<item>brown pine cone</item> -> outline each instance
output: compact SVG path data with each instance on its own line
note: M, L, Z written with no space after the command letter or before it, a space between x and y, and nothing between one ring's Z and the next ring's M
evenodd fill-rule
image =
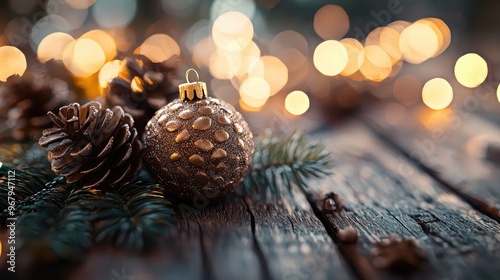
M141 136L147 123L158 109L178 97L177 67L179 61L179 57L174 57L162 63L154 63L144 56L140 55L132 57L127 57L121 61L121 67L118 76L111 81L104 90L104 98L106 106L109 107L118 105L123 107L124 111L132 116L136 122L136 128Z
M47 115L48 111L56 112L58 108L73 101L75 97L74 93L70 90L66 82L58 78L52 79L46 75L26 72L22 77L16 75L8 78L6 82L0 84L0 121L4 124L0 131L2 137L11 137L19 140L28 137L35 139L39 138L43 129L50 127L51 123L50 119Z
M110 187L126 182L138 172L141 166L141 154L142 146L135 128L133 119L130 115L125 113L121 107L116 106L111 109L101 109L101 103L93 101L81 106L77 103L61 107L58 116L48 111L48 116L57 127L44 130L39 142L42 147L49 151L49 159L53 171L57 174L65 177L68 184L79 181L83 183L84 187L92 187L99 185L104 188Z

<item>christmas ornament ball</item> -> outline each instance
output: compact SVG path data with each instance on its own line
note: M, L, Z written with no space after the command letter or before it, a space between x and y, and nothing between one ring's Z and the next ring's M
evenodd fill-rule
M199 195L210 199L223 197L241 183L253 157L254 147L253 136L247 124L240 113L231 105L219 99L207 97L206 84L199 81L198 74L190 68L186 74L187 83L179 85L180 98L161 108L147 124L143 138L144 142L144 162L155 179L166 186L166 195L176 197L180 199L192 199ZM190 84L188 76L191 71L196 73L197 81Z

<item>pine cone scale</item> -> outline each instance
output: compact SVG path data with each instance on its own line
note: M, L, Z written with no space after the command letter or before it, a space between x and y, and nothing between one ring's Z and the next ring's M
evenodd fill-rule
M75 103L62 107L59 111L59 116L53 116L53 122L60 128L54 128L44 131L43 137L39 139L39 144L49 151L49 158L51 162L53 171L60 175L65 176L68 182L81 181L84 187L92 187L100 185L105 188L114 186L129 179L137 173L140 167L142 145L137 136L137 132L133 125L133 119L120 108L116 107L111 109L101 109L101 104L97 102L90 102L81 106Z
M111 152L113 147L114 137L111 137L108 142L104 148L97 156L97 158L102 158L106 156Z
M50 156L54 159L57 159L66 156L69 152L74 143L69 139L64 139L62 142L58 143L54 143L48 146L48 147L53 149L54 153Z
M117 163L116 163L115 167L119 167L125 162L129 159L132 153L132 145L130 144L126 144L119 148L116 152L117 156L118 156L122 159Z
M86 174L92 173L96 171L101 169L103 167L107 160L105 159L96 159L96 160L88 162L79 169L79 172Z
M100 184L103 183L108 176L110 172L109 168L103 175L98 174L94 175L91 179L86 182L85 187L87 188L91 188L95 187Z
M71 158L72 157L89 156L92 154L93 150L93 145L90 143L87 144L87 145L77 151L70 153Z
M62 140L68 137L68 134L59 129L54 129L56 130L49 131L45 131L39 141L40 145L49 145L55 142L61 141Z

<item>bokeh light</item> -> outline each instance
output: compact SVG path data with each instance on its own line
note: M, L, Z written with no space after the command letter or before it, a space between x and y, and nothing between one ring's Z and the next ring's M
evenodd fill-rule
M256 77L251 77L242 82L240 86L239 91L241 99L245 104L251 107L256 108L262 107L267 101L270 96L270 87L268 83L264 79Z
M411 74L407 74L401 76L397 78L394 82L393 90L394 98L402 104L406 106L410 106L418 102L420 96L420 92L422 88L422 81L415 76Z
M285 107L288 112L293 115L301 115L305 113L309 108L310 104L309 97L302 91L298 91L298 90L292 92L288 94L285 100Z
M301 34L295 31L291 30L286 30L281 32L274 36L269 45L269 49L271 54L277 56L284 50L292 48L299 50L302 54L307 54L309 48L308 43L305 37Z
M349 18L346 12L341 6L329 4L324 6L317 11L314 17L313 25L315 31L322 39L327 40L333 39L338 40L342 38L346 34L349 29Z
M394 64L400 60L402 56L401 50L399 48L400 31L397 28L395 24L394 27L392 26L385 27L381 30L380 35L380 47L390 56L393 63Z
M71 6L76 9L87 9L91 6L97 1L95 0L65 0L65 2Z
M87 38L92 40L99 44L103 50L105 54L106 58L106 60L110 60L114 58L115 57L117 52L116 49L116 44L113 38L108 32L101 30L92 30L82 35L81 38Z
M348 61L345 68L343 70L340 74L344 76L350 76L357 72L359 70L358 61L359 54L363 48L362 44L357 40L352 38L346 38L339 41L343 44L347 51L348 57Z
M173 56L180 56L180 48L176 41L168 35L164 34L154 34L146 39L133 53L141 54L145 56L152 61L158 63L165 61L169 59Z
M87 9L77 9L65 2L60 0L49 0L46 4L46 10L48 15L56 15L60 16L65 19L68 25L64 26L65 30L74 30L82 26L86 19L89 13Z
M41 41L38 47L37 52L38 60L41 62L46 62L52 59L57 60L62 60L64 50L70 43L74 41L74 39L71 35L61 32L56 32L51 34L50 34Z
M245 78L252 75L248 72L250 72L254 69L264 69L256 66L262 66L265 64L261 63L261 53L260 49L255 42L251 41L247 46L242 52L236 53L226 53L226 55L232 56L236 55L237 57L233 61L238 61L238 66L235 72L235 76L241 79ZM263 72L259 72L259 74L262 74L261 77L264 78Z
M211 6L210 13L210 17L213 21L222 15L228 12L236 12L240 13L244 15L250 19L253 19L256 14L256 6L254 1L242 0L231 1L223 0L215 0Z
M230 79L236 74L239 69L241 62L241 57L237 55L228 55L221 52L215 51L211 56L209 60L209 70L213 77L220 79Z
M318 71L327 76L335 76L342 72L346 66L348 61L348 54L346 49L343 44L338 41L334 40L330 40L323 42L316 47L313 58L314 64Z
M108 61L99 71L98 79L99 85L101 89L106 87L113 79L113 78L117 77L120 71L121 67L121 61L119 60Z
M363 75L368 80L376 82L380 82L387 78L391 74L392 68L392 62L389 56L380 46L376 45L369 45L362 49L359 55L358 62L359 70Z
M441 47L438 36L435 31L427 22L417 21L406 28L402 31L399 40L399 48L405 60L410 63L415 64L419 64L435 56L439 52Z
M288 78L287 87L292 87L297 86L302 83L305 79L309 72L310 65L306 56L302 52L297 49L293 48L285 49L281 54L277 56L280 60L284 62L288 69Z
M85 38L81 38L67 45L63 54L63 61L67 69L74 75L78 77L88 77L99 71L104 64L106 60L105 54L103 50L100 45L96 42L90 39Z
M262 56L258 62L253 65L249 74L250 77L258 77L263 79L267 82L270 87L270 96L274 95L280 91L287 83L288 79L288 70L284 63L279 59L273 56Z
M482 57L477 54L473 53L468 53L459 58L456 63L454 70L455 76L459 83L466 87L470 88L474 88L478 86L486 80L488 73L488 67L486 61Z
M124 53L129 51L132 47L133 46L135 46L136 38L135 32L132 29L128 28L117 28L113 29L109 29L107 30L110 35L111 35L115 42L117 50Z
M453 99L453 90L449 82L442 78L435 78L428 81L424 86L422 90L422 99L425 105L432 109L436 110L440 110L445 108L450 105Z
M195 64L199 67L208 67L211 55L216 51L216 46L211 37L206 37L195 44L192 50L192 59Z
M497 98L500 103L500 83L499 86L497 88Z
M365 46L372 45L380 45L380 39L382 30L386 27L377 27L369 33L365 39L364 44Z
M27 68L27 63L25 55L17 48L12 46L2 46L0 49L0 61L2 61L2 67L0 67L0 81L5 82L10 76L17 75L22 76Z
M33 50L36 50L38 46L43 39L50 34L57 32L67 32L72 29L68 28L69 24L66 19L58 15L47 15L41 19L36 22L33 27L31 33L31 39Z
M439 49L434 56L440 55L442 53L448 48L451 42L451 32L449 28L445 22L440 19L436 18L425 18L418 21L427 24L433 28L434 32L438 35L440 48Z
M134 18L136 14L137 10L137 0L98 0L92 7L92 14L95 20L100 26L105 27L118 27L127 26Z
M231 11L223 14L216 19L212 28L212 34L214 42L219 49L232 52L239 52L246 48L247 46L252 40L254 33L253 25L249 18L240 12Z
M445 128L447 123L453 119L455 113L452 108L449 107L438 110L429 109L428 107L422 107L416 110L418 119L424 127L431 131L435 131L440 128Z

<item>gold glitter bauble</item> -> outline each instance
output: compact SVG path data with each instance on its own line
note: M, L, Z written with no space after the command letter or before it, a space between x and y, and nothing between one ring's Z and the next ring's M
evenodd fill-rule
M198 81L193 83L187 83L179 86L181 98L175 100L157 111L153 118L147 124L144 136L144 160L154 178L166 186L166 194L172 196L183 199L190 199L199 195L209 198L220 198L233 191L236 186L241 182L251 162L254 150L253 136L247 124L240 113L235 110L233 106L221 100L214 98L207 97L206 84Z

